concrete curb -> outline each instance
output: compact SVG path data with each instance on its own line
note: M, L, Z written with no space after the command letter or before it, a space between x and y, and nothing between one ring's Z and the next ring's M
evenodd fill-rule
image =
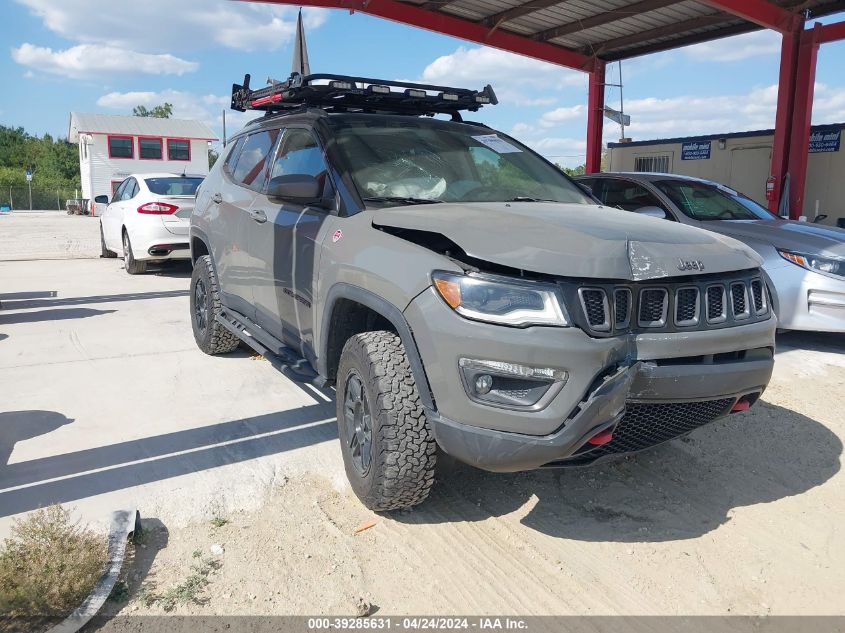
M77 609L61 622L50 629L47 633L74 633L84 626L99 610L105 602L116 583L125 558L126 544L130 534L140 527L140 516L137 509L113 511L111 518L111 524L108 537L108 567L89 595Z

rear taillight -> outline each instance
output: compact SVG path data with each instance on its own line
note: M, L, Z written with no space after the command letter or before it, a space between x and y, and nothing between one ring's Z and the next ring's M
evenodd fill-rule
M175 213L179 207L171 204L160 202L150 202L142 205L137 208L137 212L143 214L154 214L163 215Z

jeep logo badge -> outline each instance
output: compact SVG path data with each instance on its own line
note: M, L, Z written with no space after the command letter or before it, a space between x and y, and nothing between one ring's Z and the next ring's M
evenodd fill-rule
M678 268L681 271L695 270L699 271L703 271L705 268L703 262L699 260L687 260L679 259Z

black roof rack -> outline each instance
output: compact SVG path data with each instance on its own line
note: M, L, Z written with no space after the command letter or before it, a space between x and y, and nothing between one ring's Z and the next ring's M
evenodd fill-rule
M439 114L450 114L453 119L461 120L460 110L476 111L484 105L494 105L499 102L490 84L480 91L396 81L381 80L330 74L313 74L304 76L294 72L287 81L281 82L271 80L267 87L255 90L250 89L250 74L245 75L243 85L233 84L231 108L238 111L259 110L274 112L305 107L316 107L331 112L373 112L419 116Z

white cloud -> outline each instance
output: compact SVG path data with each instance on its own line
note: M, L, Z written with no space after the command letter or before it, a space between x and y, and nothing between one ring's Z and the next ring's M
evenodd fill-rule
M576 105L567 107L560 107L554 110L545 113L541 116L539 124L543 127L552 127L564 121L577 120L585 118L586 111L586 107L582 105Z
M255 112L242 113L230 110L230 95L196 94L191 92L169 89L161 91L145 91L111 92L100 97L96 102L99 107L115 110L119 114L131 114L133 107L141 105L150 108L165 103L173 104L173 117L180 119L193 119L205 122L222 138L222 111L226 109L227 134L230 136L241 129L249 121L257 117Z
M586 74L548 63L488 47L469 48L461 46L455 52L437 58L422 71L420 81L427 83L460 87L481 87L489 83L494 87L501 102L524 107L552 104L554 98L544 97L539 98L526 94L526 90L558 90L564 87L586 87Z
M158 52L201 49L218 45L246 51L270 51L278 49L292 39L295 29L296 7L223 0L153 0L122 2L117 10L113 0L17 0L43 21L47 28L57 34L76 41L101 44L114 47ZM327 19L328 11L321 9L305 9L303 13L307 28L317 28Z
M684 53L694 60L712 62L733 62L761 56L771 56L776 57L780 51L781 37L775 31L763 30L733 37L728 40L723 39L694 45L683 49Z
M150 54L114 47L90 44L79 45L63 50L56 50L25 43L12 50L12 57L16 62L33 70L79 78L102 74L134 73L153 74L172 74L179 75L196 70L199 65L195 62L182 59L169 54Z

